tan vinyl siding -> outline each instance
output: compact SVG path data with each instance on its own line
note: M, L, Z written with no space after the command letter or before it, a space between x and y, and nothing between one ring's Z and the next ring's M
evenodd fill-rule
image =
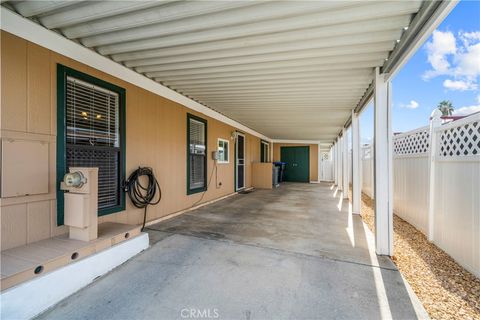
M214 170L214 162L211 158L211 151L216 150L218 137L231 141L229 153L230 164L218 164L218 180L216 181L214 172L211 184L202 201L210 201L234 192L234 145L230 137L235 128L126 82L2 31L1 35L2 83L1 136L15 139L40 140L49 144L49 194L35 195L1 199L1 218L2 230L1 241L3 250L66 232L66 228L56 226L55 176L56 160L56 74L57 62L64 65L122 87L126 89L126 176L139 166L151 166L162 188L162 200L158 206L148 208L148 221L153 220L189 208L201 198L202 192L187 196L186 183L186 126L187 112L208 120L208 158L207 184ZM110 221L134 224L141 224L143 210L134 208L127 197L126 211L98 218L100 222ZM251 187L251 162L260 161L259 138L246 134L246 186Z

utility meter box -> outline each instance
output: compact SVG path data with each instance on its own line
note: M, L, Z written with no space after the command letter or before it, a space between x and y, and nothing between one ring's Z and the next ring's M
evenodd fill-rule
M89 226L90 220L90 198L88 194L66 193L64 195L65 201L64 220L64 224L68 226L79 228L85 228Z
M98 168L76 167L69 167L69 173L64 176L64 180L60 185L61 189L65 191L64 196L64 224L69 227L69 238L84 241L91 241L97 239L98 235L98 217L97 213L98 205Z

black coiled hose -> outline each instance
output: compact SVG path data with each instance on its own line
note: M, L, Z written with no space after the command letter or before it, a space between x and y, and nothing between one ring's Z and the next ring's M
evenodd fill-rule
M153 173L152 168L146 167L140 167L133 172L125 183L125 189L134 206L138 208L145 208L142 229L142 232L145 227L147 210L148 205L155 205L159 203L161 199L161 190L160 186ZM140 181L140 177L144 176L148 179L146 186L142 185ZM157 200L154 200L156 196L157 190L159 195Z

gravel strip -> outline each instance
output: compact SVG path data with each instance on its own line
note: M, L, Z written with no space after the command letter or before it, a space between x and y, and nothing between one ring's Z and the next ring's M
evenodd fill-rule
M432 319L480 319L480 280L457 263L447 254L436 246L428 241L425 235L404 220L394 214L394 255L392 259L414 291ZM374 220L373 201L366 195L362 193L362 206L361 213L363 220L374 233Z

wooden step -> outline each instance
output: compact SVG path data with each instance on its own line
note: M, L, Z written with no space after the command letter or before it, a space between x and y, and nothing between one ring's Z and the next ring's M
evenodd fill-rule
M109 222L99 224L98 231L98 239L88 242L69 239L67 234L56 237L35 242L27 245L6 250L1 252L1 291L7 289L36 277L52 271L91 255L107 249L117 244L139 235L141 227L136 225L131 225Z

